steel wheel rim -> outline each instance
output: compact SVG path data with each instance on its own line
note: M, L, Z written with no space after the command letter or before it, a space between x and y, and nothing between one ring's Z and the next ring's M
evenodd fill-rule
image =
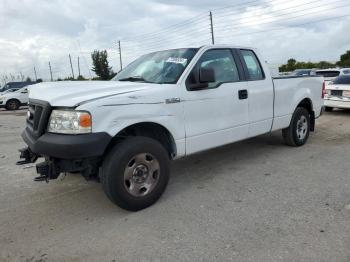
M142 197L147 195L152 192L158 183L160 175L160 167L159 162L152 154L148 153L141 153L134 156L129 160L124 172L124 186L128 193L135 197Z
M306 137L308 129L308 124L307 119L303 114L297 122L297 131L296 131L298 139L301 140L302 140Z

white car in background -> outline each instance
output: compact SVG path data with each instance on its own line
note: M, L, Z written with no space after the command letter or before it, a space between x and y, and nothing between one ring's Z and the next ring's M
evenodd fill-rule
M350 68L334 68L332 69L326 69L318 70L316 71L316 75L321 76L323 76L326 83L327 84L331 81L335 79L337 77L343 75L350 75Z
M324 103L326 112L327 111L332 111L334 107L335 108L350 109L350 74L346 74L344 75L338 76L335 80L328 83L325 88Z
M0 94L0 108L5 108L8 110L15 110L19 109L20 106L23 106L28 104L28 89L29 88L25 87L20 89L13 91L15 90L8 90Z

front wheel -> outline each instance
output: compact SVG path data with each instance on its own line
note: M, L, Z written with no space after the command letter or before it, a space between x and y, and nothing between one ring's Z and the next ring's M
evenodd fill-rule
M290 125L286 128L282 130L282 134L285 142L287 145L297 147L297 146L301 146L305 144L309 136L310 130L310 117L309 113L305 108L299 107L298 107L293 114Z
M114 146L108 154L103 163L102 168L101 180L104 191L110 200L122 208L132 211L137 211L145 208L156 202L160 197L166 188L169 178L169 160L168 153L160 143L153 139L145 137L129 137Z
M328 112L332 112L333 111L333 107L325 107L325 111Z

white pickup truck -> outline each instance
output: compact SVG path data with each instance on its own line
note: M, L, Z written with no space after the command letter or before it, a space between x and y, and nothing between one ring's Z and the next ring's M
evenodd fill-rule
M56 179L61 172L79 172L86 178L96 177L101 181L104 190L109 199L124 209L136 211L148 207L158 199L165 189L169 178L169 161L202 151L281 129L286 144L292 146L301 146L307 141L310 131L314 130L316 118L320 116L323 106L323 77L301 77L271 78L267 65L256 50L252 48L215 45L198 48L187 48L161 51L145 55L130 64L111 81L95 81L43 83L34 86L30 89L27 125L22 136L28 147L21 150L21 164L36 161L38 157L45 157L44 162L37 164L37 171L40 175L36 180Z

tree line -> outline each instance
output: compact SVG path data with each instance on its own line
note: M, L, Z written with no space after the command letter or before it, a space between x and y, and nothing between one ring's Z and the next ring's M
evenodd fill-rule
M314 62L305 62L297 61L296 59L292 58L287 61L287 63L280 66L279 69L280 72L288 72L293 71L296 69L311 69L315 68L320 69L324 69L338 67L350 67L350 50L347 51L347 52L341 55L339 60L335 63L330 62L326 61Z
M91 69L96 75L96 77L93 77L92 80L109 80L113 78L117 73L115 73L109 65L108 58L108 54L106 50L96 50L91 54L92 62L92 69ZM80 81L87 80L89 80L80 75L75 79L73 77L69 77L62 79L57 79L57 81L62 81L69 80L73 81L76 80Z

